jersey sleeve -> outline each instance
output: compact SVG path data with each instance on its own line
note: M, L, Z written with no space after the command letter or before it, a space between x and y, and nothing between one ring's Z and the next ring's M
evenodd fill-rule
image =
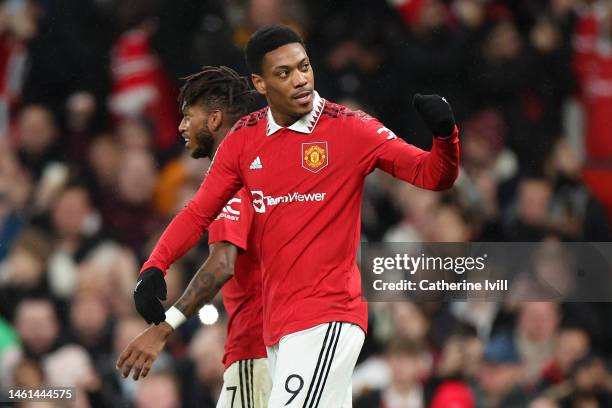
M421 188L438 191L450 188L458 176L459 160L459 129L455 127L453 134L446 138L434 138L431 151L425 151L398 138L394 133L377 120L359 111L353 120L353 134L357 139L356 145L359 146L365 173L368 174L377 167L393 176Z
M244 251L247 251L247 244L253 218L253 208L245 190L241 190L236 196L229 200L223 208L221 212L210 226L208 243L211 244L224 241L232 244Z
M205 231L232 196L234 196L242 186L241 172L239 167L242 144L240 135L233 133L225 138L218 149L205 179L194 196L188 203L174 218L165 230L141 270L151 267L157 267L165 273L168 267L197 244Z

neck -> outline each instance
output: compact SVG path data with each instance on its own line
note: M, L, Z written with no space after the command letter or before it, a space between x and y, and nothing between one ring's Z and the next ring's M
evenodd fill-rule
M285 114L274 108L273 106L269 105L272 116L277 124L283 127L287 127L299 120L301 116L294 116L289 114Z

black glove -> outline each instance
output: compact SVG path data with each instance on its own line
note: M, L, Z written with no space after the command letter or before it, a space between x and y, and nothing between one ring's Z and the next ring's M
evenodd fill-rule
M140 274L133 294L136 308L139 314L145 319L147 323L154 323L157 325L165 320L165 309L159 300L166 300L167 292L166 283L162 271L154 267L146 269Z
M413 100L413 104L418 113L420 114L430 129L435 137L446 137L452 135L455 125L455 119L450 104L443 98L438 95L427 95L415 94Z

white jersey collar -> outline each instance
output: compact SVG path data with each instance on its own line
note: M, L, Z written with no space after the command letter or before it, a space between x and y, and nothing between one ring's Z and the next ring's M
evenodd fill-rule
M311 112L305 115L286 128L297 132L309 134L313 131L321 115L325 103L325 99L321 98L318 93L314 90L313 103L313 108ZM267 108L267 124L266 135L269 136L284 128L275 122L269 107Z

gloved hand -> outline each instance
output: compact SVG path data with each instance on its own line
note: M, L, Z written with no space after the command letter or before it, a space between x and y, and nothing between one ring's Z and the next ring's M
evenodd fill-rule
M415 94L413 100L413 104L418 113L420 114L432 132L435 137L446 137L451 135L455 127L455 119L450 105L446 100L446 99L437 95L427 95Z
M166 300L167 292L167 288L163 273L159 268L152 267L146 269L140 274L133 294L136 308L139 314L145 319L147 323L154 323L157 325L165 320L165 310L160 300Z

